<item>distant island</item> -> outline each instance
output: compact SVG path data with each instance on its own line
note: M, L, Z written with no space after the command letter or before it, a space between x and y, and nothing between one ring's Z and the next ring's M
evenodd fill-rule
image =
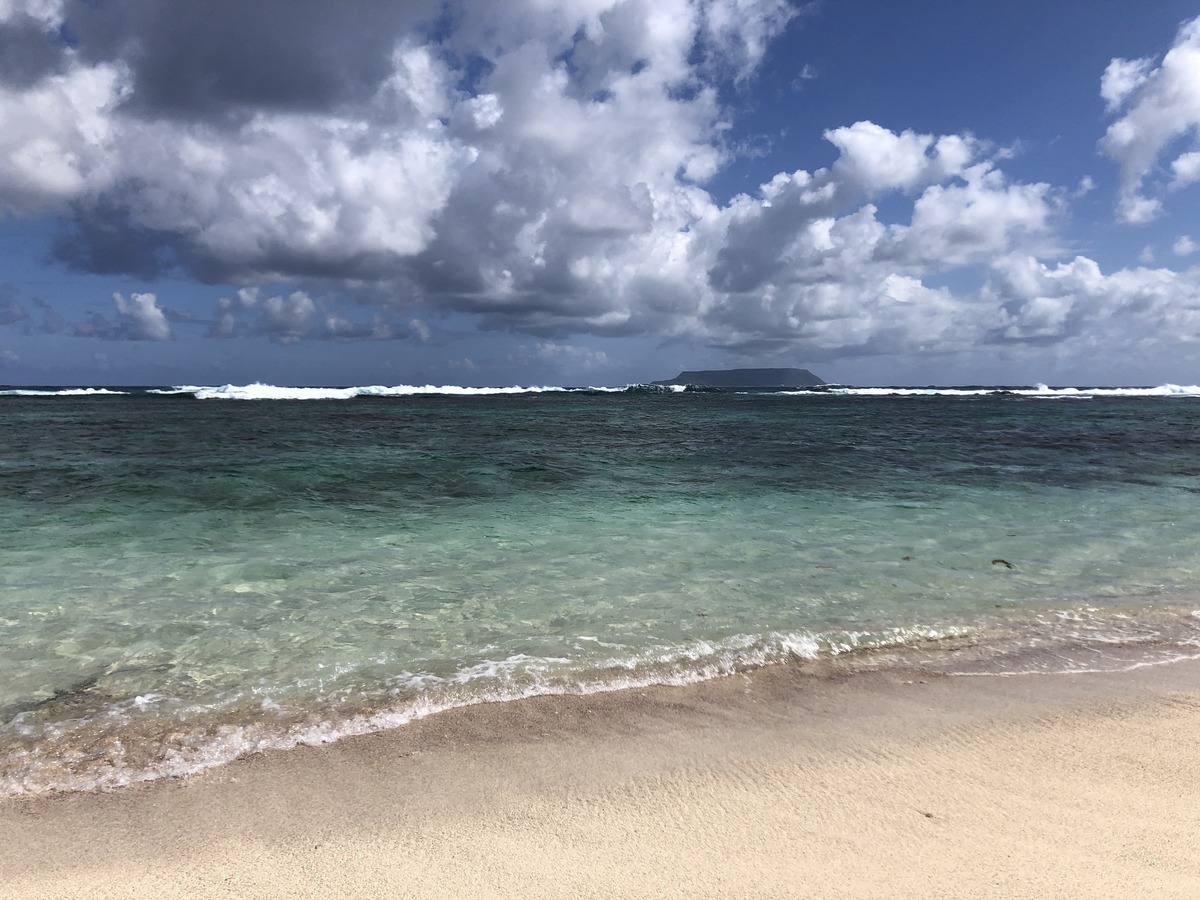
M822 386L827 383L806 369L790 368L748 368L742 369L684 371L674 379L651 382L658 386L687 385L728 390L747 390L770 391Z

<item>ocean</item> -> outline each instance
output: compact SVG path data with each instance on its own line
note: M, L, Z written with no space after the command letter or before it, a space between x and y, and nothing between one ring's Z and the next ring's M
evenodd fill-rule
M0 796L101 789L192 773L259 751L315 744L394 727L450 707L551 693L584 693L699 681L775 663L805 666L817 675L901 667L949 677L1017 677L1160 665L1200 654L1200 388L835 388L787 393L739 394L633 386L619 389L293 388L253 386L0 390Z

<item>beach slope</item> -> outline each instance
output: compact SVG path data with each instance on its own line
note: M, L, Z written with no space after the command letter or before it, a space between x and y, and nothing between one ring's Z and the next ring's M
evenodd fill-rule
M107 794L80 794L0 801L0 898L543 897L1103 898L1200 898L1200 661L1109 674L937 678L903 670L825 678L787 665L697 685L486 705L436 715L399 730L322 747L254 757L184 780L155 783Z

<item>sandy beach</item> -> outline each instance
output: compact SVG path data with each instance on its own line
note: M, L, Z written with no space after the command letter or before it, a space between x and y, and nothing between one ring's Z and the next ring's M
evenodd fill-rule
M322 747L256 756L188 779L159 782L105 794L78 794L0 801L0 895L6 898L279 897L819 897L829 898L1112 897L1196 898L1200 886L1200 661L1109 674L938 678L903 670L830 677L783 665L696 685L487 705L442 713L397 730Z

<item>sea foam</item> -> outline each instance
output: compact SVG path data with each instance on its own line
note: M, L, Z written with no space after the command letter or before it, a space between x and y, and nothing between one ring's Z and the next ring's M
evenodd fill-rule
M361 397L397 397L423 395L458 396L484 396L553 393L640 393L652 390L657 393L685 393L686 385L665 386L641 384L577 387L545 386L468 387L450 385L376 385L339 388L313 387L291 387L254 383L249 385L199 386L181 386L173 388L169 393L192 393L197 399L264 400L346 400ZM1052 387L1039 383L1033 386L1019 387L870 387L834 386L812 390L772 392L772 396L783 397L835 395L909 397L934 396L964 397L1006 395L1044 399L1052 398L1131 397L1141 398L1164 397L1200 397L1200 386L1165 384L1154 387Z
M116 396L125 395L129 392L102 388L58 388L54 389L14 389L0 390L0 396L52 397L57 396L84 396L101 395Z
M243 385L180 385L167 388L121 389L86 387L38 388L12 388L0 390L0 396L48 397L119 396L146 394L168 396L189 395L201 400L271 401L276 400L314 401L349 400L362 397L401 397L416 396L481 397L507 395L567 393L602 394L627 393L688 393L687 386L638 383L615 386L590 386L516 385L497 387L472 387L453 385L369 385L342 387L294 387L255 382ZM1200 397L1200 385L1178 385L1169 383L1151 387L1053 387L1040 383L1031 386L975 386L879 387L832 385L809 389L768 392L764 395L781 398L834 396L923 397L937 396L954 397L1011 396L1039 399L1090 399L1096 397L1164 398L1183 397Z
M1037 398L1071 398L1116 397L1146 398L1161 397L1200 397L1200 385L1185 386L1166 384L1154 387L1051 387L1040 383L1032 387L862 387L835 386L826 390L801 392L806 395L818 396L825 394L848 396L883 396L906 397L935 396L962 397L1007 395Z
M141 782L192 775L256 753L332 743L347 738L397 728L440 712L485 703L510 702L539 696L586 695L657 686L682 686L757 669L776 663L838 657L851 652L895 648L952 637L947 632L920 628L897 628L873 635L850 633L825 636L809 632L772 632L766 635L736 634L720 640L699 640L598 659L584 670L565 658L540 658L520 653L467 666L445 677L403 671L390 680L375 708L339 715L332 709L313 722L312 709L297 717L269 698L262 700L249 720L220 705L210 707L159 694L144 695L114 703L86 716L42 726L41 738L31 747L11 753L0 776L0 797L71 791L107 791ZM6 729L31 735L37 730L21 713Z

